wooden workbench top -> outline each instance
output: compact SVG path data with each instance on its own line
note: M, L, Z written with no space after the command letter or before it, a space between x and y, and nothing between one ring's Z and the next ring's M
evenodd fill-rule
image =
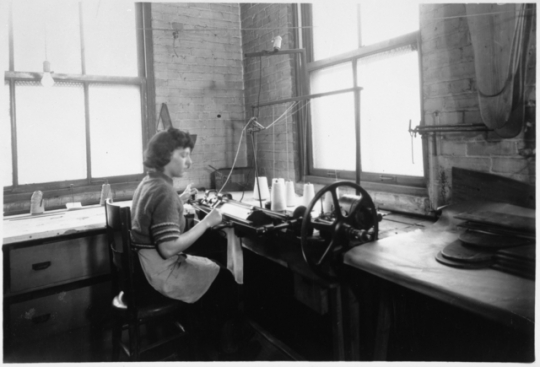
M435 256L447 245L456 240L463 230L456 226L460 222L453 216L472 208L469 206L453 208L434 225L397 236L392 236L354 248L345 254L344 260L346 264L421 293L467 310L511 327L529 331L534 325L535 285L534 281L489 268L477 269L462 269L443 265L436 261Z
M47 211L43 214L35 215L27 214L12 216L4 218L2 234L3 238L3 245L8 245L23 242L56 237L95 230L105 229L105 212L103 206L95 205L85 206L79 209L71 210L63 209L59 210ZM238 201L242 198L242 202L251 205L259 205L258 201L252 199L252 192L245 192L242 197L242 192L232 192L233 198ZM116 202L115 204L123 206L131 206L131 201Z
M3 245L6 245L34 240L50 238L105 228L105 210L103 206L97 205L93 205L74 210L58 210L50 211L37 215L25 214L4 218L3 223ZM131 201L115 203L124 206L131 206Z

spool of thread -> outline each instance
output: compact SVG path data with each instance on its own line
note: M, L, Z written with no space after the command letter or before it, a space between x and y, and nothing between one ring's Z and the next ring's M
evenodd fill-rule
M256 178L254 187L253 198L257 200L265 200L269 198L269 190L267 178L268 177L262 176ZM260 197L259 194L259 187L260 189Z
M31 199L30 211L31 215L40 214L44 213L44 205L43 194L42 192L38 190L33 193Z
M307 209L307 207L315 196L313 184L309 183L305 183L307 184L304 184L304 194L302 199L302 203Z
M327 192L324 197L323 204L323 210L325 213L330 212L334 210L334 203L331 192ZM339 188L336 188L336 194L339 199L340 195Z
M102 187L100 201L100 205L105 205L105 203L106 199L110 198L112 202L112 191L110 185L111 184L106 183L102 185Z
M288 207L297 205L296 204L296 196L294 188L294 184L292 181L288 180L287 182L286 180L286 204Z
M285 186L284 179L277 178L272 180L271 196L271 210L280 211L286 209L286 191Z

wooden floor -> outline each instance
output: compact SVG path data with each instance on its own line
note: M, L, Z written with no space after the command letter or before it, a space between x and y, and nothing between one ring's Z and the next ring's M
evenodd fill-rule
M90 328L82 328L32 343L21 344L13 347L4 353L3 363L62 363L69 362L73 363L90 362L111 362L111 335L110 330L94 330ZM223 354L214 354L206 355L198 361L292 361L303 358L295 353L270 334L261 329L259 325L253 323L255 332L239 352L227 355ZM187 348L180 347L177 357L166 361L186 361L191 360ZM119 362L128 361L127 356L122 354ZM148 361L154 361L151 355Z

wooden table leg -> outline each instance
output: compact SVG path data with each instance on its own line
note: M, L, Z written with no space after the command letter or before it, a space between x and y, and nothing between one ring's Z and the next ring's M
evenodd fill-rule
M329 293L330 309L332 328L333 344L333 350L334 360L339 361L345 360L345 344L342 309L341 290L341 286L337 286L329 289Z
M350 287L346 285L342 285L343 309L343 315L345 334L345 357L347 361L360 361L360 320L359 301Z
M390 332L391 323L390 304L390 299L388 287L382 286L379 305L379 312L376 331L374 357L374 361L386 361L388 356L388 344Z

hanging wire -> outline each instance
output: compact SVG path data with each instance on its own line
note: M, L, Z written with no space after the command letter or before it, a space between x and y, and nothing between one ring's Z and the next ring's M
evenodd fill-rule
M288 144L289 146L288 137L288 115L286 115L285 120L285 139L286 151L286 155L287 163L286 161L287 171L287 179L290 180L289 161L289 155Z
M301 109L303 108L304 109L303 118L303 131L304 129L302 136L304 140L303 143L303 154L304 158L303 167L303 178L305 179L307 171L307 130L308 116L307 111L308 113L307 107L311 101L310 99L306 104L304 100Z
M256 141L254 137L255 133L253 131L251 134L253 153L254 157L255 173L256 171L255 179L257 182L259 175L257 161L256 146L255 148ZM258 181L257 183L258 193L260 206L263 207L262 198L260 192L260 185Z
M522 9L524 10L514 11L509 11L493 12L489 13L473 14L463 15L445 17L433 18L429 19L431 20L442 20L447 19L464 18L475 17L480 16L493 15L509 13L524 13L529 11L533 11L535 9ZM518 16L526 16L525 14L521 14Z
M261 91L262 87L262 56L259 56L259 67L260 71L259 76L259 88L257 100L257 106L259 106L260 100ZM259 113L260 107L257 107L257 112L256 116L257 118L259 117Z
M306 104L301 106L297 106L297 108L290 112L293 114L307 107L311 102L311 100L308 100ZM288 108L286 112L279 117L276 121L272 122L272 124L267 127L269 127L277 123L281 122L282 119L283 121L283 116L286 116L286 114L294 105ZM300 103L297 101L295 103L297 105Z
M250 122L246 123L241 132L241 133L237 149L233 163L230 171L228 175L226 180L220 189L218 193L218 194L221 193L221 192L228 182L231 176L237 161L238 156L242 141L244 133L246 129L249 124L249 123Z
M243 137L246 129L249 126L250 122L247 122L244 126L241 132L240 138L234 160L230 171L224 183L220 189L218 194L222 192L223 188L225 187L229 180L236 164ZM278 119L274 121L268 127L264 128L267 129L275 124L283 118L290 109L299 104L299 102L295 100L292 104ZM255 164L257 166L257 154L256 139L254 138L254 134L250 134L252 135L252 141ZM310 104L311 100L307 100L309 101L290 113L295 113L301 109L306 108ZM275 153L275 147L274 150Z
M239 28L241 29L234 28L234 29L226 27L210 27L188 28L183 28L181 32L188 31L232 31L237 32L238 30L243 31L250 31L265 30L263 31L272 30L296 29L309 28L315 28L312 26L305 26L303 27L270 27L248 28ZM172 28L148 27L137 27L137 29L142 30L165 31L167 32L176 30Z
M274 122L270 125L272 126L273 146L273 177L276 178L275 165L275 154L276 150L275 141L275 122ZM272 120L274 120L275 114L275 105L272 105ZM275 30L271 30L271 37L272 43L275 37ZM281 23L279 19L277 24ZM283 114L279 117L281 118L284 114Z
M182 29L182 32L201 31L231 31L237 32L238 30L243 31L273 31L278 30L280 31L290 29L313 29L318 27L316 26L298 26L296 27L267 27L249 28L245 28L233 29L225 27L208 27L190 28L186 28ZM460 18L465 18L481 16L502 14L509 13L519 13L532 12L536 9L524 9L517 11L506 11L485 13L464 15L448 16L446 17L430 18L430 20L440 20ZM163 31L168 32L176 30L172 28L149 27L139 27L136 29L158 31Z
M289 111L292 108L300 102L296 101L290 106L290 107L286 109L284 113L269 125L265 128L267 129L271 127L276 123L280 121ZM297 111L293 111L293 113L295 112Z

